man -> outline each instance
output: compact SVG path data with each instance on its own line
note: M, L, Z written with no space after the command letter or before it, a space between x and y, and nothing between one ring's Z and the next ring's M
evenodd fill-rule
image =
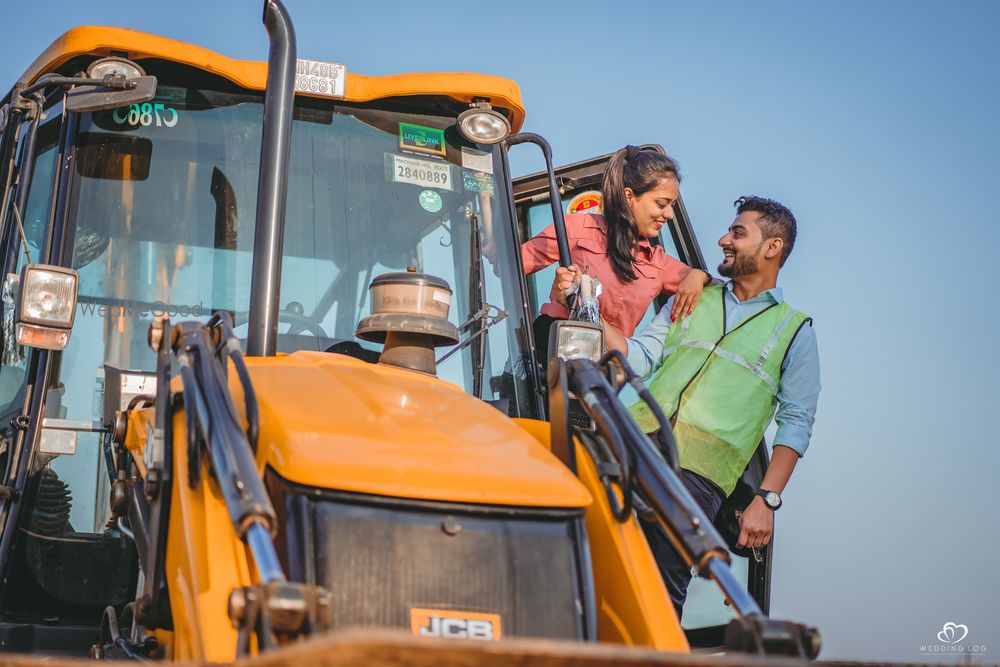
M671 323L672 303L668 302L653 321L635 336L627 339L612 328L605 325L607 346L626 353L631 366L646 379L651 392L673 423L684 483L706 514L714 519L725 497L731 493L773 417L778 425L770 463L757 494L740 517L739 547L761 547L769 543L773 529L773 514L781 505L781 497L798 460L808 447L820 387L818 349L810 318L787 305L777 284L778 273L792 251L796 235L796 221L790 210L773 200L752 196L736 200L737 217L718 243L724 254L717 271L730 281L706 289L691 315ZM679 615L692 574L675 550L655 531L646 531ZM653 432L659 425L643 403L629 409L644 431Z

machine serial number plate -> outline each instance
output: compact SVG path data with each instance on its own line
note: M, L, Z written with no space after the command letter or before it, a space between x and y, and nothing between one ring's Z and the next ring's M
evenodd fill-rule
M450 163L417 159L394 154L390 154L391 159L392 181L446 190L454 190L453 185L451 167Z
M297 64L295 82L295 92L306 93L335 98L341 98L345 96L345 90L346 68L344 64L298 59Z

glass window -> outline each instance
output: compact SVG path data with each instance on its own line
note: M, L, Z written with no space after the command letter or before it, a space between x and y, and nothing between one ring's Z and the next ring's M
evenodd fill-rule
M18 253L15 265L9 268L8 273L17 275L27 262L28 253L35 262L40 261L51 207L51 194L57 154L57 144L61 119L58 107L46 111L46 120L39 126L36 147L35 163L30 190L24 211L20 211L27 244L27 254L21 241L13 209L17 191L13 188L5 225L13 236L12 240ZM2 352L0 359L0 417L8 416L21 408L26 377L27 350L16 343L14 321L14 294L8 284L2 293L3 315L2 329L3 333ZM26 122L21 131L21 142L29 126ZM21 156L19 164L23 163L25 156Z
M458 326L480 309L479 300L510 313L501 325L490 327L481 365L470 348L452 357L439 368L439 376L471 390L476 367L482 366L483 398L509 397L525 413L529 402L523 365L524 334L516 281L502 280L514 258L506 234L500 234L482 266L472 261L472 220L478 221L482 245L493 226L508 225L499 158L496 148L466 145L457 135L452 118L344 106L333 109L317 106L297 109L293 132L281 284L278 346L280 351L325 350L347 341L375 351L379 346L354 339L355 326L371 310L367 284L378 274L413 268L445 278L455 291L450 317ZM219 308L234 312L238 333L245 332L250 289L262 109L258 98L160 87L161 123L119 110L98 113L83 122L78 141L77 235L73 263L81 275L80 308L62 370L69 416L91 417L104 362L123 368L152 369L155 358L146 343L147 326L157 312L167 312L172 319L203 318ZM403 133L414 129L439 146L404 148ZM469 288L474 272L479 269L485 286L482 295Z

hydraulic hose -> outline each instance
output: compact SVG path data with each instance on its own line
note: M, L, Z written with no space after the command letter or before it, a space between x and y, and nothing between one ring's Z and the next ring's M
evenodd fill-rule
M689 492L680 477L655 448L628 413L600 367L587 358L561 361L567 366L568 389L580 397L582 406L595 422L601 435L616 445L620 442L628 452L630 458L619 462L623 466L633 466L631 482L652 511L656 521L686 562L717 581L740 615L747 618L763 616L761 609L728 567L730 559L726 544Z

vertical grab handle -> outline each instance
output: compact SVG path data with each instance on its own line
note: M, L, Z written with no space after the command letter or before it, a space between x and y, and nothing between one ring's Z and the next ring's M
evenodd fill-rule
M549 184L550 202L558 249L559 262L562 267L569 267L571 263L569 246L564 217L562 201L552 162L552 153L550 144L542 136L532 133L521 133L508 139L507 144L511 146L523 143L533 143L540 147L544 157Z

